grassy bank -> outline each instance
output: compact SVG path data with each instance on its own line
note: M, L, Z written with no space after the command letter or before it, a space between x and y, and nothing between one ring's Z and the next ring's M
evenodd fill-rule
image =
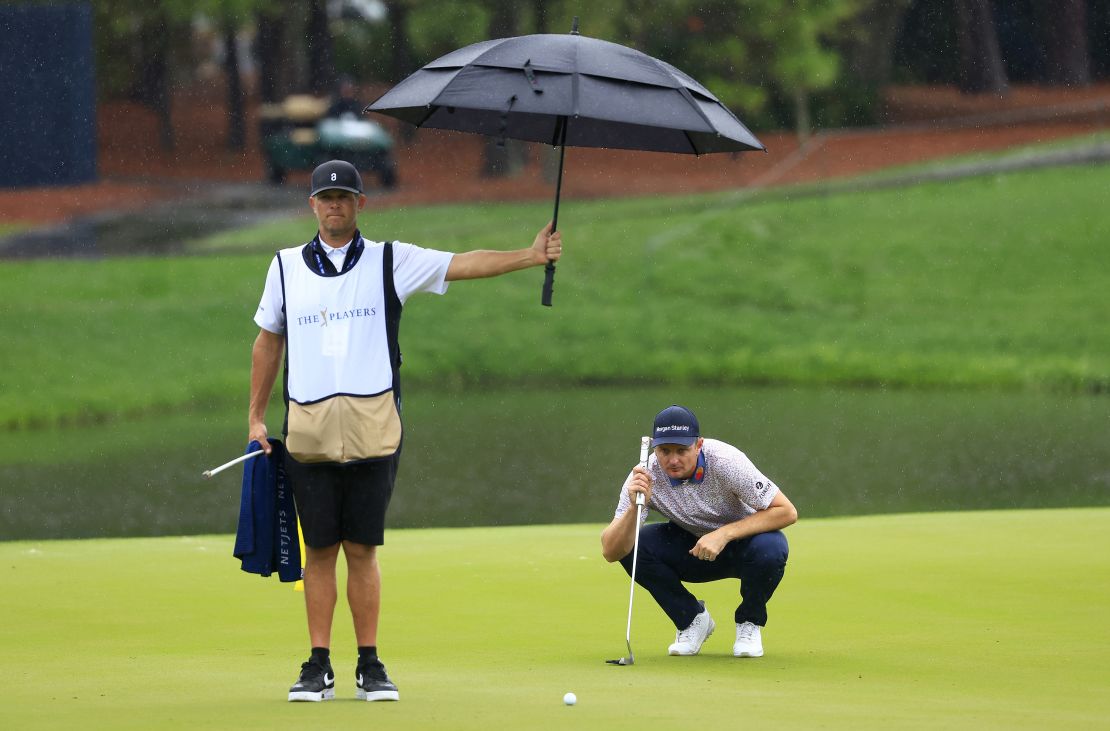
M732 659L734 581L697 586L719 626L698 658L667 657L674 630L644 591L637 589L632 635L637 664L619 669L602 662L623 655L628 586L626 574L598 556L598 525L390 532L381 559L386 594L379 647L402 694L400 704L367 704L353 700L354 641L341 590L332 646L338 699L324 704L287 704L283 698L307 652L301 596L285 585L241 573L231 554L232 536L0 544L6 591L0 596L0 641L21 651L5 653L0 665L10 689L2 717L11 729L269 729L295 725L405 729L673 729L678 724L709 727L743 724L766 729L1088 729L1106 725L1108 653L1103 615L1109 597L1110 559L1105 539L1110 511L1103 509L886 516L801 522L787 530L792 552L784 581L771 603L763 659ZM567 690L579 696L572 709L561 704Z
M738 204L731 195L566 203L559 219L569 247L556 279L555 307L539 307L540 269L485 282L455 284L447 297L416 297L407 308L402 336L408 381L442 384L587 382L758 383L1029 388L1104 391L1110 382L1110 321L1104 316L1110 218L1103 213L1108 167L1075 167L876 192ZM272 250L305 238L313 229L304 218L195 243L194 251L219 255L0 264L3 348L0 352L0 425L10 429L244 402L255 307ZM363 233L448 249L505 248L527 242L550 213L548 205L489 205L364 213Z

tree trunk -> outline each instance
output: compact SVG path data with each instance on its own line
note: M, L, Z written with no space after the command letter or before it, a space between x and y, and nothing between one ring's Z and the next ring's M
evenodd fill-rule
M257 33L255 43L255 53L259 69L259 95L262 102L267 103L278 102L285 94L285 89L282 83L283 56L282 51L282 44L286 22L284 13L280 11L264 10L257 14ZM279 3L278 8L284 7Z
M152 109L156 114L159 121L159 137L161 149L165 151L172 151L175 147L175 137L171 113L171 101L169 88L170 52L170 30L168 21L164 14L158 13L146 19L140 32L140 46L143 50L142 55L146 60L138 77L134 96L142 103Z
M389 28L390 54L389 62L390 66L386 73L389 81L395 84L401 81L418 68L413 56L411 40L408 31L409 16L411 9L409 0L386 0ZM417 128L409 124L403 124L397 129L403 143L410 144L415 139Z
M872 0L871 4L866 8L853 25L859 30L843 43L847 75L865 82L868 87L878 89L890 83L893 73L895 45L913 0Z
M325 0L310 0L308 21L306 30L309 59L309 79L312 92L318 95L327 95L333 91L336 81L333 48L333 41L329 26Z
M558 178L560 155L560 149L549 144L532 145L536 153L539 162L541 178L546 182L554 184ZM546 34L551 32L547 7L547 0L533 0L533 10L536 34Z
M807 92L799 85L794 88L793 94L795 125L796 133L800 144L804 144L810 137L812 126L809 107L809 101Z
M482 174L487 177L503 177L518 174L524 166L527 154L524 143L506 138L486 137L484 146ZM490 39L515 36L518 24L517 8L514 0L488 0L487 5L491 11L488 31ZM510 100L505 99L506 108Z
M1002 58L990 0L956 0L957 26L961 64L959 88L963 93L989 93L1004 94L1008 87L1008 81Z
M240 151L245 148L245 108L238 51L237 32L234 22L229 20L224 23L223 33L225 49L224 58L224 68L227 86L227 104L228 126L227 144L228 149Z
M1034 4L1039 10L1038 24L1042 31L1046 53L1045 81L1051 84L1073 86L1085 86L1091 83L1090 59L1088 43L1087 12L1087 0L1057 0L1053 3Z
M413 58L411 41L408 32L408 27L410 8L407 0L395 0L387 3L390 45L390 59L389 80L393 83L398 83L417 69Z
M535 33L540 34L545 34L549 33L549 26L547 8L547 0L533 0L533 9L535 29Z

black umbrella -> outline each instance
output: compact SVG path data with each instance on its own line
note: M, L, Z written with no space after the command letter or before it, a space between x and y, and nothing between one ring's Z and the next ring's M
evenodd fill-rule
M764 150L764 146L716 97L691 77L667 63L630 48L578 34L576 17L570 34L540 34L484 41L452 52L422 67L364 109L389 115L418 126L462 131L555 145L561 148L553 223L557 224L565 146L612 148L694 154ZM555 265L547 263L541 303L550 307Z

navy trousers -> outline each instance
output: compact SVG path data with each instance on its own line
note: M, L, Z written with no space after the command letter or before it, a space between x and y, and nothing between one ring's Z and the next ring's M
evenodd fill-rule
M750 622L765 627L767 620L767 604L783 577L789 552L787 540L781 531L773 531L730 542L714 561L701 560L688 553L698 541L697 537L671 522L646 524L641 529L635 582L648 591L679 630L687 628L702 608L695 596L686 589L682 582L701 583L733 578L740 580L741 601L734 613L736 623ZM626 572L631 574L633 556L631 552L620 561Z

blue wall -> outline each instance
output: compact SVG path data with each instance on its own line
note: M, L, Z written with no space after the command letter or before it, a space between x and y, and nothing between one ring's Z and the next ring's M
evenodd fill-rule
M85 2L54 5L0 5L0 187L26 187L85 183L96 179L96 132L91 7Z

